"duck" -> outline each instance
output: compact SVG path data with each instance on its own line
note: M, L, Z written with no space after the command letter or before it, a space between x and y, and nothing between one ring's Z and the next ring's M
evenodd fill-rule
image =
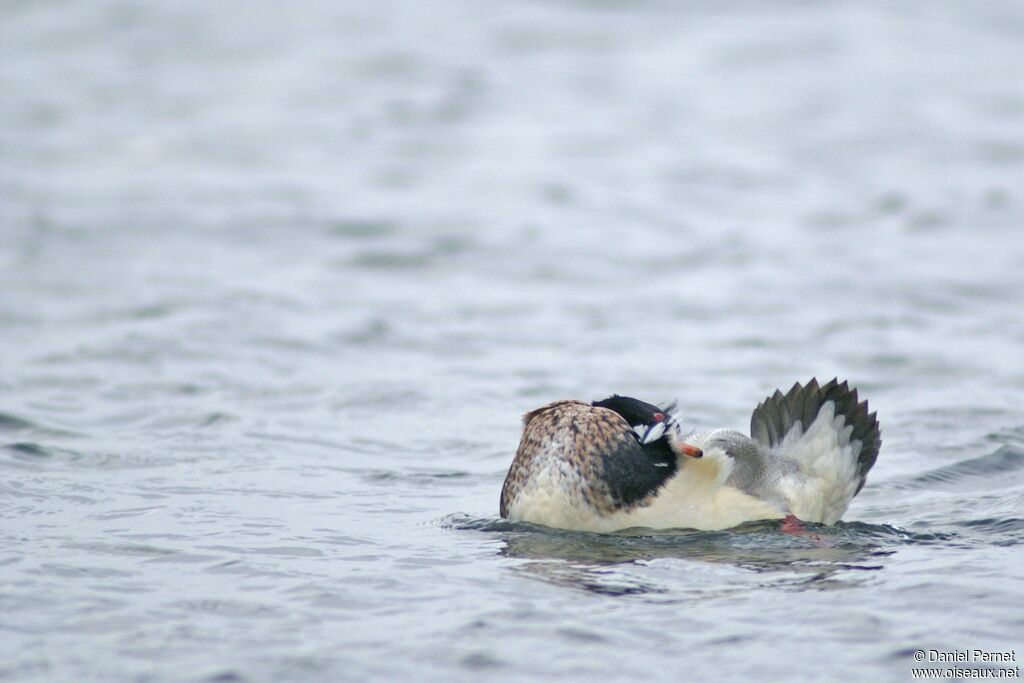
M861 490L882 446L879 421L849 382L835 378L821 385L815 378L805 383L797 382L785 393L778 389L753 409L749 436L737 430L724 428L685 433L673 404L661 406L618 394L596 401L558 400L524 414L520 443L501 489L499 511L502 518L569 530L606 533L635 528L721 530L758 520L778 520L831 525L838 521Z

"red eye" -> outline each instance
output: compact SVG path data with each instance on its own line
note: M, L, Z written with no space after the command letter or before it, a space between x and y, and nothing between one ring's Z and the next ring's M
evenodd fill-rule
M660 422L664 420L665 419L665 415L661 412L657 412L653 414L653 419L658 422Z

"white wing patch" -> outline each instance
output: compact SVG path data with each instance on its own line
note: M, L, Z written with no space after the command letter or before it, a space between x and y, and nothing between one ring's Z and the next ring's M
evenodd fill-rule
M632 427L639 438L641 443L645 445L659 439L664 434L666 427L665 421L661 421L649 426L641 424Z
M862 445L860 441L850 439L853 429L842 416L835 416L835 403L830 401L823 404L815 420L805 432L798 422L774 449L781 456L795 460L799 463L800 472L783 476L778 488L787 501L790 512L805 521L832 524L840 519L855 494L859 482L856 471L857 459Z

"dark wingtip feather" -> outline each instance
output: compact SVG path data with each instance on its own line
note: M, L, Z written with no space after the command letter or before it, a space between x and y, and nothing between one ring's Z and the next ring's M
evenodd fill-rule
M863 480L876 461L881 444L880 429L876 412L868 412L868 400L859 401L857 389L851 389L845 379L841 384L836 376L821 386L815 377L802 386L798 381L784 396L779 390L758 405L751 417L751 437L769 447L775 447L799 421L803 429L807 429L814 420L823 404L829 401L834 402L837 415L842 415L848 425L853 427L850 439L861 441L861 450L858 457L857 472L863 487Z

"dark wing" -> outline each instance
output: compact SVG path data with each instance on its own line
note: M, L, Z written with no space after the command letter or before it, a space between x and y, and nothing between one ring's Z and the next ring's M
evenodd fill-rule
M868 472L876 462L881 443L879 424L875 413L868 413L868 401L858 402L857 389L850 389L847 382L838 383L836 377L821 387L813 377L805 386L797 383L784 395L778 390L758 405L751 417L751 438L770 448L777 446L798 422L804 431L814 422L822 406L832 400L835 405L835 414L844 418L846 425L852 426L851 441L856 440L861 443L857 464L857 474L860 479L859 490Z

